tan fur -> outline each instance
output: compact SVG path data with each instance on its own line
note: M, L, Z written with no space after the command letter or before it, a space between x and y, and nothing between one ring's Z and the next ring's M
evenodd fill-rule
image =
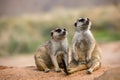
M93 71L98 69L99 67L100 69L101 64L101 60L99 47L98 46L90 30L91 24L90 20L87 18L82 18L84 19L82 22L81 18L77 20L75 24L76 30L73 40L73 45L71 53L73 57L72 56L71 63L69 65L68 69L68 73L70 74L74 72L82 70L86 70L87 68L87 73L92 73Z
M34 54L35 62L35 63L38 69L43 71L48 72L51 70L49 69L55 69L56 72L60 72L61 70L59 67L59 66L62 67L61 63L62 65L61 59L63 58L65 60L66 66L68 63L68 45L67 36L67 31L63 29L59 29L62 31L59 33L55 30L58 30L56 29L52 31L51 34L51 39L47 42L39 47L35 55ZM66 34L64 34L65 32Z

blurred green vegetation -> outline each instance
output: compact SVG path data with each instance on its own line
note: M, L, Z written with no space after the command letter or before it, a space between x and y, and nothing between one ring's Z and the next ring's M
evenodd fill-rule
M68 31L68 38L70 45L74 32L75 32L74 27L74 25L73 25L76 19L80 17L88 17L91 19L92 23L92 29L91 29L94 35L97 42L102 42L115 41L120 40L120 12L113 6L107 6L109 7L95 8L90 9L74 10L55 10L49 13L50 14L32 15L28 15L13 17L5 18L7 17L1 17L0 20L0 56L4 56L18 54L30 53L34 53L38 46L43 43L49 40L50 38L50 33L52 29L59 27L65 27Z

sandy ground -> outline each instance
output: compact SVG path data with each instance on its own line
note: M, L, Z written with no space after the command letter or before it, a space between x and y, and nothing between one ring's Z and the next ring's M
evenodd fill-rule
M47 79L52 80L92 80L97 77L103 74L105 71L114 67L120 66L120 42L111 42L113 43L100 44L100 45L102 52L101 54L102 58L102 67L98 70L94 72L90 75L86 74L86 73L85 69L84 71L79 71L75 73L68 76L65 75L64 72L57 73L53 71L49 72L50 73L45 73L41 71L38 71L35 66L34 61L33 54L31 55L25 55L9 57L4 57L0 58L0 80L49 80Z

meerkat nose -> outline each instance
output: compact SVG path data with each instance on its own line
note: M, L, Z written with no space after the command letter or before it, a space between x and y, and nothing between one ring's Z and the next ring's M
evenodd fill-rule
M64 30L63 34L65 35L66 33Z

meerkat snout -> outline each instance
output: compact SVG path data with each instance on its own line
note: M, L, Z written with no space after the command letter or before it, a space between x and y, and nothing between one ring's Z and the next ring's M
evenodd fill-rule
M67 33L66 29L63 29L63 33L61 34L66 35L67 35Z

